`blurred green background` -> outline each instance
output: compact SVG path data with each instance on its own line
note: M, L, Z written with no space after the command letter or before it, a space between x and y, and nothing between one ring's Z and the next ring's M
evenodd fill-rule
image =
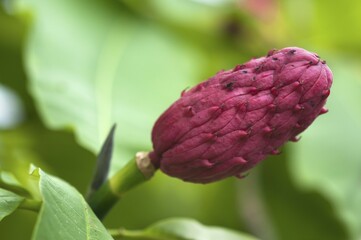
M1 0L0 18L0 164L3 169L15 171L30 162L65 180L84 193L91 178L97 153L113 122L118 123L112 172L120 168L139 150L151 150L150 131L156 119L179 95L182 90L212 76L220 69L228 69L253 57L265 55L269 49L297 46L316 52L328 63L334 74L334 83L327 106L331 112L319 118L303 135L301 142L286 144L281 155L268 159L255 168L244 180L230 179L207 185L190 184L166 176L159 172L152 180L125 195L105 221L105 226L114 228L122 226L132 229L144 228L155 221L170 217L190 217L208 225L216 225L246 232L267 240L357 239L361 239L361 64L361 2L354 0L345 1L295 0L145 0ZM36 220L36 214L21 210L0 222L1 239L29 239Z

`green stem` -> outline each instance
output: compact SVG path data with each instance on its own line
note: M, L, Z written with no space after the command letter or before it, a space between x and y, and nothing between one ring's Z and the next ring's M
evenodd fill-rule
M18 208L21 209L28 210L36 212L40 212L39 211L41 207L42 202L34 200L27 199L23 199L25 200L20 204Z
M137 153L136 157L130 161L121 169L113 176L105 182L99 190L92 194L89 198L89 204L99 219L103 219L109 211L115 204L125 192L146 181L152 176L155 170L151 163L147 153Z
M148 239L152 239L146 236L145 235L143 231L131 230L127 230L123 228L119 228L121 229L108 229L108 233L114 238L123 239L121 238L134 239L141 239L145 240L145 238Z

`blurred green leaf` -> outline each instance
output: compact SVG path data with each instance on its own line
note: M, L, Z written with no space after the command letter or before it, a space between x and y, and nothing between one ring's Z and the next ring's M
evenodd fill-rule
M236 0L221 1L213 2L186 0L170 0L166 1L158 0L118 0L126 5L134 11L148 17L155 19L163 24L184 29L189 29L212 36L213 39L208 39L212 41L216 38L221 37L219 31L230 13L235 13L240 12L238 8L234 8Z
M4 219L1 222L0 226L1 238L5 239L28 240L31 239L32 233L36 220L37 215L35 212L31 211L23 210L19 210L8 216Z
M13 212L14 212L24 199L24 198L17 195L13 193L6 190L0 188L0 221L5 217L9 215Z
M327 105L330 110L330 112L316 120L314 124L302 135L303 139L293 147L290 153L291 157L291 170L296 179L298 184L304 188L318 191L328 198L334 208L334 210L346 224L351 234L352 239L361 239L361 191L359 190L361 175L361 149L359 145L361 141L361 108L359 107L361 100L361 82L359 66L360 63L348 57L345 61L341 56L328 59L331 64L334 74L334 83Z
M202 57L197 49L191 45L178 39L172 34L149 22L138 20L122 9L120 4L115 1L73 1L69 0L59 1L32 0L26 1L18 0L16 6L20 12L30 11L34 16L26 50L26 63L30 79L30 89L42 115L48 125L53 128L73 127L77 137L82 145L94 152L98 152L112 124L116 122L119 126L115 139L114 165L122 165L119 160L126 161L137 151L150 148L150 130L158 115L188 86L194 81L202 63Z
M129 231L121 229L119 230L113 230L114 235L119 235L128 239L155 240L218 240L222 239L227 240L251 240L256 238L230 230L218 227L211 227L205 226L196 221L191 219L181 218L170 219L161 221L150 226L147 229L139 231Z
M345 224L339 217L336 210L328 198L318 191L318 189L308 189L300 188L299 184L295 184L295 177L290 172L290 157L289 148L300 143L289 143L282 155L273 157L263 162L260 167L261 172L258 185L248 186L261 190L261 195L252 197L253 203L248 201L249 206L254 206L254 199L257 197L261 203L265 205L268 222L272 230L273 239L284 240L292 239L293 240L311 240L326 239L330 240L349 239L349 235ZM261 231L265 228L258 225L253 228L256 231ZM305 136L300 142L309 140ZM263 238L272 239L269 235ZM258 214L252 218L259 218ZM252 191L246 188L246 192Z
M0 183L3 183L9 185L20 187L21 185L21 184L12 173L8 172L6 172L0 171Z
M212 75L221 68L224 67L224 62L231 65L225 68L230 68L239 63L241 58L253 57L263 51L267 51L268 49L256 28L255 21L247 12L243 7L244 1L241 3L236 0L222 0L210 1L188 0L170 0L166 1L160 0L118 0L130 11L136 14L140 18L145 18L177 33L182 40L189 40L194 44L198 44L198 49L203 50L208 59L208 64L207 68L211 71L206 74L205 77Z
M37 240L51 239L54 240L72 239L76 240L87 239L101 240L108 239L112 239L103 225L94 214L81 195L77 190L65 182L55 177L49 175L39 169L31 174L36 176L38 173L40 189L43 199L43 204L38 217L32 239Z
M38 187L38 183L36 179L29 177L28 170L31 163L36 164L42 165L36 155L32 150L30 146L34 139L31 139L32 136L27 134L26 130L23 128L18 128L20 129L10 131L6 131L0 132L0 160L1 168L5 171L3 174L2 179L5 183L26 189L34 199L38 200L42 199L41 198ZM12 179L8 177L12 175Z
M203 223L209 225L215 225L235 229L240 229L244 230L244 225L239 216L239 212L237 208L237 190L236 186L237 179L232 178L214 183L206 185L187 183L175 178L171 178L159 171L152 180L133 190L124 195L121 201L110 213L105 220L106 226L115 227L122 226L132 229L140 229L162 219L174 217L194 218ZM176 188L176 192L171 190Z
M3 188L18 195L26 198L31 197L30 191L27 190L24 185L21 184L12 173L6 172L0 172L0 188Z
M18 19L5 13L4 12L0 4L0 64L0 85L3 85L15 92L19 96L20 96L23 104L28 111L26 113L27 116L32 115L31 113L34 109L32 101L27 92L25 81L25 75L22 64L22 58L21 54L22 50L23 39L25 31L25 27L23 23Z
M24 32L25 29L23 25L20 21L5 13L2 3L1 1L0 4L0 47L2 51L2 53L6 53L14 51L21 43L21 42ZM11 64L9 64L9 67L12 68ZM6 49L1 47L6 46ZM0 56L0 60L1 58L3 56ZM12 58L11 61L13 60Z
M345 2L341 2L337 0L324 1L320 0L307 0L303 1L285 0L274 1L277 5L278 16L271 22L263 22L262 28L266 33L264 37L272 39L277 46L290 45L300 45L311 49L325 49L342 54L347 52L350 54L361 53L361 47L360 42L361 36L361 32L354 29L358 29L361 22L360 16L361 6L361 2L356 0L352 0Z
M33 120L29 120L14 130L0 132L0 160L1 168L11 173L19 182L22 186L31 192L33 197L40 200L40 195L38 191L38 183L31 178L28 174L29 165L32 163L64 179L69 182L82 192L85 192L92 174L92 170L94 163L89 160L96 159L94 156L77 145L72 135L63 131L52 131L44 128L38 121ZM81 173L78 169L82 169Z

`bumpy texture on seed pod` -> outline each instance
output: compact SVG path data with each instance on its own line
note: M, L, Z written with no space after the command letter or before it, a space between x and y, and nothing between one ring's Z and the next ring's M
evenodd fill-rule
M230 70L220 72L186 92L162 114L155 124L152 132L153 152L149 153L153 164L167 174L190 182L205 183L216 181L231 176L241 177L243 173L271 154L277 154L279 147L288 141L297 141L297 135L306 129L315 119L319 115L328 111L323 107L329 94L332 81L332 73L325 63L315 54L300 48L293 47L270 51L267 56L251 60Z

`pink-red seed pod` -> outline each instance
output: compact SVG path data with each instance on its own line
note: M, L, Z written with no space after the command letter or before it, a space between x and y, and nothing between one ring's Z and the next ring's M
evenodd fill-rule
M321 61L317 55L300 48L292 47L270 51L267 56L251 60L228 71L221 71L214 76L187 91L161 115L155 124L152 132L153 152L149 153L153 164L167 174L190 182L205 183L216 181L231 176L242 177L243 173L271 154L278 154L278 148L288 141L298 141L297 135L306 129L315 119L318 115L328 112L323 107L329 94L332 81L332 72L327 66L325 61Z

